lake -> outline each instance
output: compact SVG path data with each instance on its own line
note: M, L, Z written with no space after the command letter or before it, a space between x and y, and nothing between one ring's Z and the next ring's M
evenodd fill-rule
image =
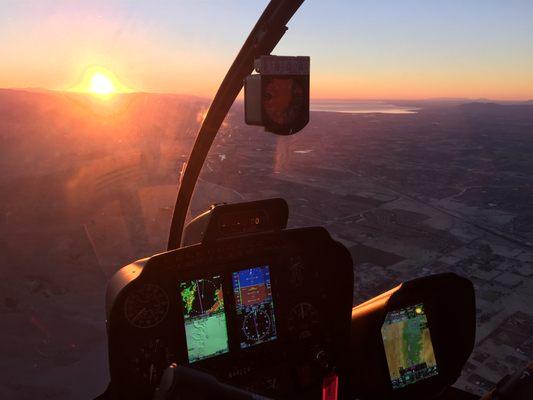
M311 111L326 112L351 113L351 114L372 113L397 114L409 114L416 113L418 109L415 107L409 107L396 105L382 101L364 101L342 100L317 100L315 101L311 101Z

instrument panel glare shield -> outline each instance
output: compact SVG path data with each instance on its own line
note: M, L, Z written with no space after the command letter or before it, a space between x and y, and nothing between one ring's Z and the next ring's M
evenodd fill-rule
M261 266L242 270L232 273L232 282L240 334L240 348L243 349L263 343L275 340L277 336L271 286L269 266Z
M388 312L382 327L381 332L387 360L392 388L399 389L438 374L438 370L426 314L423 303Z
M182 282L180 284L180 294L182 302L185 328L188 358L189 362L191 363L229 352L228 338L228 334L222 286L222 279L220 275L209 278L199 279Z

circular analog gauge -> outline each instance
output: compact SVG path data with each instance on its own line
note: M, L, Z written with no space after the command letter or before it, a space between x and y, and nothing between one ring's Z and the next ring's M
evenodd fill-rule
M261 340L267 336L271 331L271 320L268 314L265 310L255 310L247 314L243 322L243 326L242 328L247 338L252 341L256 341Z
M130 324L138 328L150 328L155 326L161 322L167 314L169 306L169 299L167 294L160 286L153 284L144 284L133 290L126 299L125 304L125 316Z
M289 280L292 285L298 287L302 286L304 280L305 272L305 265L303 260L301 256L296 256L291 258L290 262L289 271Z
M303 332L311 330L319 322L318 313L312 304L306 302L302 302L293 307L290 312L288 318L288 327L291 332L297 331L298 332Z
M297 79L285 78L270 78L266 83L264 89L264 95L263 108L268 118L276 124L282 126L289 125L295 121L301 114L302 110L306 109L304 90Z

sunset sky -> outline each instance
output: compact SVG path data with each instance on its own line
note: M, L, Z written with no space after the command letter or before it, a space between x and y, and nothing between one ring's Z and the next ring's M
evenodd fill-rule
M401 99L447 97L506 99L533 99L533 0L361 0L307 0L289 24L289 31L273 53L287 55L310 55L312 62L312 96L316 98ZM111 72L123 90L190 94L212 97L238 50L267 3L263 0L81 1L39 0L0 0L0 87L69 90L80 86L88 69L101 68Z

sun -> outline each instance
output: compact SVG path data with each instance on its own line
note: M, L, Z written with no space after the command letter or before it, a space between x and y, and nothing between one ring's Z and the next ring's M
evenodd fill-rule
M79 83L70 89L71 91L83 93L88 93L102 99L107 99L112 97L113 95L121 93L129 93L133 91L121 83L115 74L106 68L98 66L92 66L85 69Z
M116 92L116 89L111 79L111 78L100 72L95 72L90 79L90 84L89 91L94 94L98 95L102 95L106 96Z

